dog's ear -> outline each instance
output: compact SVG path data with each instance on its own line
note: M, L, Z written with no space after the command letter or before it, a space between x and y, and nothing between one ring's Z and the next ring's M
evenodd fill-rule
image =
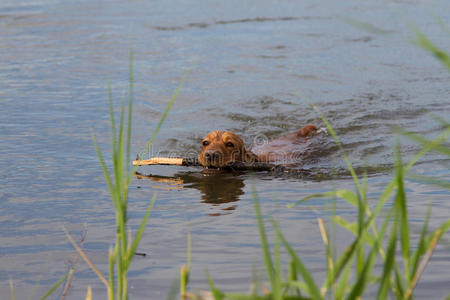
M249 150L248 150L244 148L244 153L243 158L246 163L253 163L258 162L258 156Z

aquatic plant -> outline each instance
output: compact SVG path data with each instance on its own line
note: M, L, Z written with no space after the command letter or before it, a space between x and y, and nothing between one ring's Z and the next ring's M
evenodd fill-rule
M335 131L322 113L313 106L329 130L340 150L355 183L355 191L341 189L307 196L290 206L316 198L330 198L334 201L339 198L353 205L357 212L356 221L352 222L333 214L332 219L333 226L338 225L354 235L354 239L336 259L332 250L337 248L330 243L330 236L325 227L322 219L318 217L318 224L326 252L326 279L321 285L316 281L299 256L293 249L280 230L277 222L269 216L270 222L275 231L275 239L271 250L266 234L256 188L253 189L255 211L261 242L262 255L270 289L264 288L261 296L255 289L252 294L223 292L215 286L211 277L207 274L210 290L205 299L323 299L327 298L338 299L360 299L370 289L370 296L385 300L388 296L398 299L413 299L414 290L422 275L438 242L450 228L450 219L429 234L428 223L432 206L427 209L417 245L411 245L410 226L408 222L407 195L405 191L405 176L412 176L408 173L421 157L431 151L436 151L450 158L450 148L444 144L450 137L450 125L447 121L436 118L444 129L435 139L431 140L400 128L393 129L398 133L420 144L422 148L407 164L403 163L398 143L395 148L395 176L382 192L374 209L368 207L367 184L366 175L359 179ZM435 56L446 67L450 70L450 54L436 46L418 30L414 29L416 36L415 43ZM414 178L439 186L450 191L450 183L435 178L413 175ZM282 273L280 250L282 244L290 257L287 274ZM186 292L186 279L180 293L182 298L194 298L198 296ZM393 196L392 204L384 216L379 215L386 207L387 201ZM182 276L189 277L189 270L184 269ZM374 268L377 261L381 261L381 268Z
M137 248L142 236L156 197L156 193L154 193L139 227L134 237L128 236L127 231L127 216L128 194L129 185L136 171L137 167L131 167L130 160L130 152L133 99L133 56L131 51L129 63L129 97L127 107L124 99L122 99L118 132L116 127L110 86L108 84L108 92L111 136L112 154L112 171L109 171L94 135L92 137L95 148L99 159L115 210L116 220L116 238L115 245L109 249L109 278L107 279L95 266L80 247L75 242L66 230L66 235L81 256L101 280L107 289L108 293L108 299L128 299L128 280L127 275ZM146 147L151 145L188 75L186 74L168 103L165 110L158 123ZM124 116L127 111L127 117Z
M403 180L414 164L425 154L432 150L437 150L450 156L450 149L441 145L450 137L450 124L432 141L421 138L422 150L417 153L409 163L403 164L400 152L400 145L395 148L395 176L380 195L376 206L373 210L368 206L367 181L365 176L360 180L353 168L334 130L319 110L315 107L341 150L355 185L355 191L343 189L307 196L289 207L316 198L342 199L354 206L357 212L356 221L352 222L334 214L332 218L333 224L340 226L354 235L354 239L338 257L334 257L332 249L337 248L330 243L331 239L322 219L318 217L318 224L326 252L326 278L320 285L315 279L302 260L284 236L275 220L269 216L270 223L275 231L275 238L272 250L267 238L256 189L253 189L255 211L261 242L261 249L270 289L265 288L263 294L259 295L256 291L252 294L222 292L215 285L207 273L212 298L216 299L324 299L330 297L334 299L358 299L370 288L371 297L384 300L389 296L399 299L412 299L415 288L438 242L450 228L450 219L428 234L428 223L431 206L426 213L420 236L416 245L411 244L410 226L408 222L407 197ZM280 252L282 244L290 257L287 274L283 274ZM393 203L384 216L379 215L393 195ZM185 293L186 287L182 286L182 297L195 297L191 294ZM375 268L375 263L381 261L382 268ZM185 270L181 273L188 279L189 274ZM417 140L417 136L406 135Z

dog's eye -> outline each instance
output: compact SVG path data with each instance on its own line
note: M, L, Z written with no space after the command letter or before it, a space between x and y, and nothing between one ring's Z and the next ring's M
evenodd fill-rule
M226 145L228 147L234 147L234 144L231 142L227 142Z
M205 141L202 142L203 147L204 146L208 146L209 144L209 142L205 140Z

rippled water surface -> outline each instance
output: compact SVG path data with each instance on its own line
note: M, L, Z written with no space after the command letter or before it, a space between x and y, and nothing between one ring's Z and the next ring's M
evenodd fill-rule
M95 134L104 153L108 156L109 144L107 82L111 84L114 103L118 105L128 89L129 51L134 50L134 83L133 156L143 150L172 94L187 71L191 72L152 149L151 154L191 156L199 150L201 138L211 130L226 129L236 131L250 145L265 139L277 138L308 123L324 126L310 104L316 105L333 125L357 170L369 170L369 196L375 200L392 177L393 148L396 138L392 126L398 126L433 138L443 128L432 117L449 118L450 74L433 57L411 43L413 24L444 49L450 49L450 37L432 14L438 15L449 25L450 2L446 1L331 1L140 1L32 1L7 1L0 2L0 183L0 295L9 294L8 278L13 280L18 298L29 297L37 284L36 295L41 295L66 272L75 253L61 230L63 225L78 239L87 223L87 235L83 246L89 256L102 271L107 272L107 252L114 239L114 212L91 139L91 132ZM158 166L141 168L141 173L154 175L133 180L130 192L130 229L135 230L154 192L159 193L139 250L148 256L135 258L130 275L132 299L164 299L187 256L187 233L192 233L192 289L207 288L204 270L207 266L218 287L230 291L247 291L252 281L252 267L262 265L251 191L253 186L258 192L263 210L279 219L283 231L318 279L323 277L325 269L324 250L317 225L317 216L328 217L330 209L326 201L314 200L291 209L285 206L307 195L337 188L354 188L342 158L331 137L322 135L314 140L301 167L313 170L317 176L289 178L262 173L222 174L203 175L195 168ZM431 185L407 181L412 232L417 237L428 203L433 203L431 227L435 228L449 218L449 193ZM437 249L417 289L418 298L441 299L449 293L450 255L448 241ZM92 284L95 298L107 295L102 284L84 263L80 262L74 276L68 299L79 299ZM435 153L422 158L414 172L449 179L449 161ZM353 206L337 201L337 214L351 220L357 214ZM405 161L421 148L401 137L402 150ZM380 33L363 30L349 24L349 19L374 25ZM338 232L337 243L343 247L348 239L346 233Z

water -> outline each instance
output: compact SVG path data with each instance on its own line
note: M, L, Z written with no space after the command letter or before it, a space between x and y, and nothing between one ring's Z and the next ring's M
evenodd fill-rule
M201 138L211 130L226 129L237 131L249 145L261 138L274 138L309 123L324 126L309 104L315 104L333 125L358 171L369 165L369 193L374 200L390 180L395 138L392 127L396 125L433 138L442 128L430 115L448 118L449 109L449 73L430 55L408 42L413 37L408 24L412 23L444 49L449 49L449 37L429 11L435 11L448 25L450 4L446 1L281 1L229 1L213 4L207 1L54 1L2 1L0 8L0 97L2 116L0 123L0 175L2 186L0 193L0 295L8 300L9 279L13 280L18 298L29 297L38 283L36 295L41 295L66 272L75 252L60 229L63 225L78 239L87 223L87 236L83 246L89 256L104 273L107 269L107 251L114 239L114 216L111 203L91 140L91 133L95 134L105 155L109 150L107 82L111 83L114 101L117 106L127 89L130 48L134 53L135 97L132 154L141 152L171 96L187 70L192 70L152 149L152 153L191 155L199 150ZM323 178L285 178L262 174L201 176L198 169L162 166L140 168L143 173L172 178L164 182L135 178L130 191L130 227L135 230L154 191L158 192L157 200L139 250L148 254L145 258L136 257L131 272L132 299L164 299L186 256L187 233L192 233L192 289L207 288L204 271L206 266L220 288L230 291L247 291L251 283L252 268L261 266L261 256L251 194L252 186L258 191L263 210L279 219L283 231L318 279L324 272L324 251L316 221L318 216L327 217L330 213L327 201L315 200L288 210L284 206L312 193L327 191L336 187L353 189L342 158L330 137L321 136L303 165L319 172ZM413 233L417 237L429 202L433 205L431 227L435 228L449 218L449 193L429 185L408 180L409 210ZM438 248L417 288L417 297L442 298L447 295L450 264L448 242ZM93 286L95 298L105 296L103 285L83 262L78 264L68 298L82 298L89 284ZM449 161L434 153L422 159L414 172L448 178ZM372 34L349 25L344 18L351 18L372 24L387 34ZM350 220L355 217L356 211L344 202L337 202L338 215ZM410 158L420 147L400 138L405 159ZM346 234L338 231L338 245L345 246Z

